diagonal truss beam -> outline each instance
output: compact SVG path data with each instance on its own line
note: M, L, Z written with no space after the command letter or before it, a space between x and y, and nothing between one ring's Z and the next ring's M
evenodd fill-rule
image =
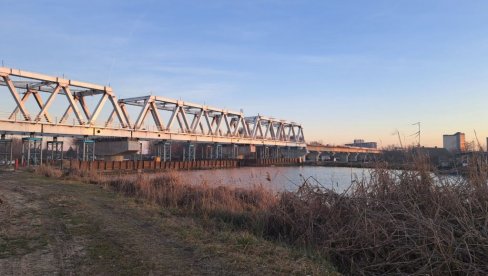
M79 124L82 125L84 124L84 119L81 114L77 104L77 102L74 97L71 93L70 88L67 86L63 86L63 89L67 98L69 105L69 107L66 113L66 114L70 114L68 113L73 112Z
M38 91L29 89L24 94L21 100L24 104L28 99L30 95L34 95L33 96L39 108L42 109L44 105L43 101ZM17 105L11 114L8 118L10 120L15 119L19 111L19 107ZM43 114L47 122L52 122L52 120L47 111Z
M24 105L24 104L20 98L18 93L13 83L9 77L7 76L2 76L2 77L8 88L17 105L18 110L19 109L25 120L30 121L30 116L27 110Z
M36 117L36 121L39 121L42 117L43 116L47 114L47 111L51 105L54 99L57 95L61 89L59 85L58 84L44 105L41 110ZM47 120L50 124L51 122L49 118L49 117L46 117Z
M183 134L200 139L239 139L244 138L257 143L272 145L283 141L300 144L305 144L305 139L301 125L258 115L253 117L244 117L243 111L237 112L156 96L145 96L118 100L110 87L76 81L8 68L0 67L0 86L6 86L15 102L14 111L9 115L9 120L15 119L17 113L21 113L24 121L34 124L54 124L48 110L61 107L54 107L55 100L60 95L66 97L67 105L61 106L65 111L59 123L55 127L62 127L69 115L73 113L76 120L72 125L85 128L103 125L108 129L108 124L113 131L123 129L135 135L141 130L146 136L155 131L141 128L150 112L157 128L157 136ZM31 94L35 99L41 111L29 112L27 102ZM131 122L127 106L137 106L140 111L135 122ZM106 105L111 105L110 115L104 122L97 122ZM102 95L96 102L88 100L91 96ZM50 94L44 103L40 92ZM169 119L166 125L160 112L167 116L169 112ZM119 120L120 126L111 125L115 118ZM30 116L36 114L35 118Z

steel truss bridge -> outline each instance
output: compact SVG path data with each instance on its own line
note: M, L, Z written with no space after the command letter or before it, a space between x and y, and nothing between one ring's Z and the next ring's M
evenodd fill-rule
M145 140L160 140L183 141L199 143L216 143L242 145L254 145L283 147L306 148L305 139L302 126L293 122L261 116L245 117L243 113L156 96L148 96L122 99L118 99L111 87L99 85L3 67L0 67L0 86L6 86L15 105L8 117L0 119L0 133L60 137L122 137ZM54 109L64 111L60 117L54 117L51 113ZM99 121L103 110L109 109L105 120ZM152 118L155 127L151 128L146 125L148 118ZM28 98L34 98L34 103L27 104ZM129 108L137 110L132 113L128 111ZM130 113L138 115L131 119ZM62 104L58 104L60 99L64 100ZM37 111L32 111L34 105ZM95 103L90 106L89 102ZM70 115L73 119L69 120Z

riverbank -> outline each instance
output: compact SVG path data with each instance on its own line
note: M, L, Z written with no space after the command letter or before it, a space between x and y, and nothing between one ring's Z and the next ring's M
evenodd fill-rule
M260 264L264 267L297 266L296 261L301 260L312 265L304 268L307 274L326 274L333 270L325 264L330 262L340 272L351 275L416 274L440 275L449 274L488 274L488 266L485 261L488 257L486 223L488 204L488 166L482 159L471 161L468 175L463 178L437 178L432 172L432 166L426 158L416 157L413 170L392 170L380 167L369 170L367 177L354 179L350 177L351 185L344 191L336 192L307 178L295 190L274 192L261 185L245 188L224 185L210 185L204 182L188 183L186 174L166 173L152 175L142 174L137 177L118 176L62 174L59 170L47 167L39 167L36 173L63 179L59 181L94 183L99 185L85 185L106 192L110 192L123 200L151 206L160 214L167 214L183 221L189 218L206 233L205 244L215 242L231 250L217 251L225 254L224 262L235 260L231 252L242 249L217 239L223 230L233 235L242 233L256 241L243 245L244 249L251 245L258 246L251 253L249 264L263 258L262 244L284 247L291 251L283 257L278 256L284 263L270 257ZM264 272L253 270L252 274L294 274L283 270ZM308 252L297 259L293 252ZM201 240L202 235L199 231L192 239ZM247 271L233 270L233 274L242 274ZM236 269L231 266L221 271ZM122 214L115 219L124 219ZM320 270L309 270L315 266ZM189 226L183 225L182 232ZM76 200L77 193L71 193ZM86 199L93 203L91 196Z
M97 185L90 185L79 181L39 176L29 172L1 172L0 185L0 275L45 275L62 274L101 275L105 274L130 275L152 274L157 275L304 275L325 275L334 270L327 263L300 250L294 249L281 243L268 241L247 231L233 229L225 224L189 214L178 209L165 208L140 198L126 197Z
M488 257L486 223L488 200L488 168L484 162L474 162L467 177L456 179L438 179L431 173L432 167L425 158L416 157L413 170L396 171L379 167L371 170L367 178L355 180L345 193L337 193L307 180L297 190L272 193L260 186L249 189L232 188L225 186L214 187L205 184L189 185L171 175L163 174L158 177L147 177L143 175L137 179L113 178L99 182L125 196L144 199L166 208L181 210L194 215L225 223L235 229L246 230L267 240L283 242L295 248L315 252L327 259L341 272L348 274L362 274L375 275L396 273L441 275L448 274L488 274L488 266L485 261Z

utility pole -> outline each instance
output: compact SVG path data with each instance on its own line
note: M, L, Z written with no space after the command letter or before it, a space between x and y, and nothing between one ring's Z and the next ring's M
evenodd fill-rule
M411 125L418 125L418 130L417 132L412 135L414 135L418 137L418 146L420 149L421 139L421 122L418 122Z

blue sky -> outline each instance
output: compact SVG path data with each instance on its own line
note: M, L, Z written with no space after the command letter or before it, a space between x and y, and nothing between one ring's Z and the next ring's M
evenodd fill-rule
M383 146L398 143L398 138L392 134L398 129L408 144L415 143L413 123L422 121L422 145L442 146L442 134L464 131L468 140L474 140L474 129L483 144L488 134L488 23L488 1L310 1L304 0L214 1L42 1L0 0L0 57L6 66L102 84L110 84L120 98L145 95L149 93L236 110L243 109L247 115L260 114L296 121L303 124L307 140L321 140L326 143L341 144L356 138L377 141Z

